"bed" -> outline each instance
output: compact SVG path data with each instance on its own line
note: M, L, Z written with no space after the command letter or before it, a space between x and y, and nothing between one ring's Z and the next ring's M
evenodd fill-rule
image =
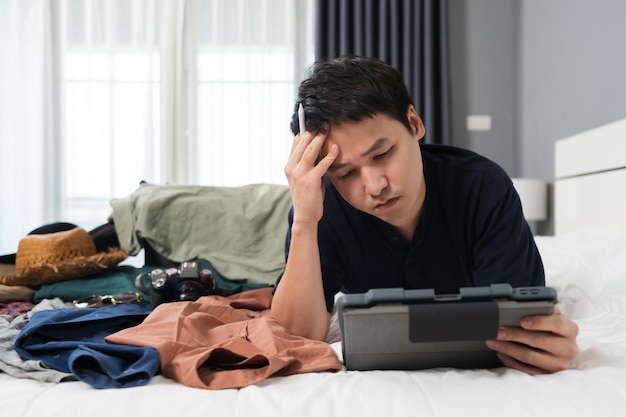
M626 402L626 217L625 189L626 183L626 120L613 124L558 141L556 145L555 198L556 234L552 236L537 236L536 240L544 261L548 284L558 291L560 308L578 323L580 353L573 362L571 369L550 375L532 377L510 369L474 370L436 369L420 371L314 372L271 377L242 388L213 390L189 387L161 375L154 376L148 384L129 388L97 389L81 381L49 383L13 377L0 371L0 409L5 416L108 416L112 415L249 416L501 416L563 415L568 417L598 415L603 417L623 415ZM329 340L331 349L341 358L341 342L337 340L337 327L334 323Z

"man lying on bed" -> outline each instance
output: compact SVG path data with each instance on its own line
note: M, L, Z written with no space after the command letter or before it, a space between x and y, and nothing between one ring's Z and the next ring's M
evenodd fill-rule
M278 282L271 309L274 317L292 333L323 341L328 331L336 292L362 292L379 287L434 288L437 293L457 293L459 288L505 282L514 287L546 285L543 265L511 180L498 165L472 152L453 147L419 144L426 131L415 109L400 73L378 60L359 57L342 57L331 61L316 63L308 79L301 83L296 105L303 104L306 121L301 128L296 111L290 126L295 136L289 159L285 167L293 202L289 218L286 267ZM520 328L500 328L496 340L485 341L495 351L504 365L530 374L549 373L567 369L578 350L576 342L578 327L555 307L553 315L532 317L522 320Z

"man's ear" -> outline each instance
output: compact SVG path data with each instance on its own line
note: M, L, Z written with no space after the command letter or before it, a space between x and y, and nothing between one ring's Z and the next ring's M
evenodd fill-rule
M413 105L410 105L407 112L407 117L411 126L412 126L413 133L419 141L424 137L425 133L425 128L422 121L420 117L417 113Z

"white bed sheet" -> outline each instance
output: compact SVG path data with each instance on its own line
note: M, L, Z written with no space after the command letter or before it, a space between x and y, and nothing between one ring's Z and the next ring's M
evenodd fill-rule
M271 378L258 384L241 389L212 391L187 387L159 375L147 386L133 388L98 390L82 382L46 383L14 378L0 373L0 409L3 415L18 416L150 416L173 415L189 417L196 416L343 416L548 416L623 416L626 403L626 231L611 229L587 229L555 237L536 237L544 261L548 284L559 291L560 308L580 325L579 344L581 352L574 361L572 369L554 374L532 377L510 369L482 370L463 370L441 369L421 371L387 371L320 373ZM340 357L341 344L337 342L332 345Z

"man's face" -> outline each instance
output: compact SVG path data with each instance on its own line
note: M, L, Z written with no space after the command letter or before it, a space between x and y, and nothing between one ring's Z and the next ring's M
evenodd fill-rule
M331 144L337 144L339 148L339 155L328 171L328 175L344 199L357 209L375 216L399 229L405 237L410 238L418 222L425 195L425 186L421 153L418 141L425 134L422 122L412 106L407 113L413 132L409 132L403 124L383 114L378 114L371 118L367 118L359 122L348 123L331 128L322 149L322 155L326 154Z

